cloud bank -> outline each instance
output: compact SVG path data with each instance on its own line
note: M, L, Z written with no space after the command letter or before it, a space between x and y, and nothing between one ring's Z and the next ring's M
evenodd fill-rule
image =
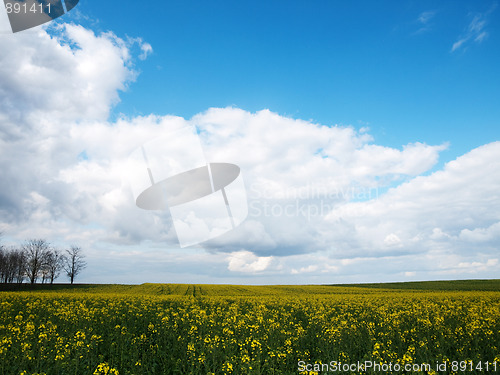
M172 116L123 117L111 122L108 117L121 94L138 77L133 64L152 52L152 47L138 38L125 40L111 33L97 34L80 26L63 25L49 33L41 27L35 33L0 36L0 230L13 242L35 237L45 237L61 247L77 242L87 250L90 265L86 281L115 282L176 281L195 282L278 282L283 283L365 281L475 277L499 274L497 242L500 236L500 199L497 189L499 185L500 142L491 143L473 150L431 173L446 145L432 145L416 142L393 148L377 144L367 130L346 126L330 126L283 116L266 109L253 113L237 108L212 108L189 119ZM197 247L180 250L168 212L148 212L136 208L127 181L126 160L130 152L145 142L184 125L196 126L208 161L228 161L240 165L248 194L249 218L234 231ZM131 44L139 45L140 56L132 56Z

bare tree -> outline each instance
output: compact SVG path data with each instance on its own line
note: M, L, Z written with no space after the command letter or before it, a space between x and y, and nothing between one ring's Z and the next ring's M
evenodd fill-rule
M14 283L12 282L23 283L26 273L26 259L22 250L13 246L7 247L0 243L0 282L5 283ZM0 242L4 233L0 232Z
M75 278L86 266L86 262L83 260L84 258L81 247L75 246L71 246L71 248L65 251L67 253L64 257L64 269L67 275L70 279L71 284L73 284Z
M6 278L5 273L6 275L6 270L8 262L7 253L4 249L4 246L0 243L0 282L7 282L3 280L7 279ZM2 232L0 232L0 242L1 240L2 236Z
M17 250L12 250L15 254L13 258L14 268L14 279L18 284L23 283L26 273L25 271L26 267L26 258L24 252L21 250L15 249Z
M25 264L26 274L31 284L34 284L40 276L45 266L47 259L47 255L50 249L49 243L45 240L41 239L33 239L28 241L21 247L25 257Z
M5 246L0 252L0 282L5 283L12 283L15 281L21 284L24 279L25 275L25 263L22 251L14 247L7 248Z
M4 280L8 277L6 277L8 261L8 255L4 250L3 246L0 243L0 282L8 282Z
M16 277L16 273L18 264L19 251L17 249L13 248L8 249L4 248L1 265L1 270L0 272L2 277L0 282L8 283L12 283ZM24 268L24 264L23 267Z
M60 274L60 272L63 267L63 261L64 257L58 249L52 249L47 255L46 259L45 270L47 280L49 280L52 285L54 281Z

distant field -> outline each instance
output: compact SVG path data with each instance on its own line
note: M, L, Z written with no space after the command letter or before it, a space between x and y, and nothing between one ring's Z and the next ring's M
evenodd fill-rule
M487 374L500 373L500 280L473 280L408 283L305 286L261 286L162 284L120 285L38 285L32 290L27 285L13 291L11 286L3 285L0 294L0 374L204 374L391 374ZM333 367L352 364L359 361L386 366L400 366L398 371L368 368L343 371ZM446 372L438 371L437 365L446 366Z
M255 286L212 284L163 284L147 283L139 285L107 284L56 284L52 285L44 284L36 284L32 286L28 284L0 284L0 291L26 291L84 293L108 293L154 295L167 295L244 296L310 294L340 294L379 293L384 291L391 292L396 290L415 291L500 291L500 279L492 280L465 280L386 283L355 284L319 285L283 285Z
M354 287L367 288L388 289L420 290L429 291L435 290L446 291L451 291L455 290L460 291L500 291L500 280L496 279L494 280L463 280L441 281L404 282L394 283L384 283L362 284L343 284L342 287Z

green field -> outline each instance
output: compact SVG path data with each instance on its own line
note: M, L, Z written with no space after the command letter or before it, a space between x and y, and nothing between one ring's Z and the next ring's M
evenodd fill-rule
M495 373L495 365L500 370L500 280L473 280L408 283L305 286L263 286L160 284L124 285L37 285L33 290L28 286L3 285L0 294L0 374L256 374L399 373L412 374ZM357 361L375 363L381 366L399 366L400 371L376 371L369 369L340 372L330 366L351 364ZM437 371L436 364L446 365L446 372Z

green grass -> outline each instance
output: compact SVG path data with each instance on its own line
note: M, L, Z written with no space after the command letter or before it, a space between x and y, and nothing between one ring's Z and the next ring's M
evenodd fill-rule
M210 284L170 284L148 283L137 285L109 284L61 284L47 285L37 284L33 286L26 284L17 285L5 284L0 284L0 291L28 291L74 293L107 293L133 295L142 295L159 296L163 295L192 296L198 297L203 296L254 296L283 295L292 296L298 294L323 295L328 294L365 294L404 291L422 292L427 291L500 291L500 278L490 280L464 280L382 283L352 284L320 285L273 285L257 286Z
M382 283L350 284L336 285L331 285L334 286L366 288L409 290L421 290L430 291L434 290L439 291L500 291L500 279L492 279L490 280L454 280L432 281L408 282Z

